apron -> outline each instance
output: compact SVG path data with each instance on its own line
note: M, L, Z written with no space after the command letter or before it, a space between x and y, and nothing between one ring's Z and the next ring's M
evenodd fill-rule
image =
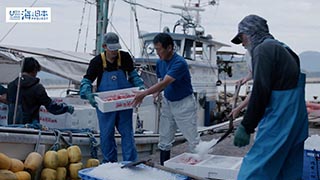
M96 109L99 122L100 134L100 143L103 156L103 163L110 162L117 162L117 147L114 134L115 134L115 126L119 132L121 136L121 140L122 154L123 161L137 161L137 154L135 145L133 128L132 123L132 116L133 110L131 109L112 112L102 113L98 108ZM124 71L120 70L115 71L110 71L112 72L104 71L102 77L101 82L97 90L99 92L128 88L132 87L125 75Z
M270 102L261 121L258 126L257 136L254 144L243 160L238 176L238 180L294 180L301 179L302 175L303 163L304 141L308 136L308 118L306 109L304 92L305 82L305 74L301 74L299 80L298 85L295 89L276 91L272 91Z

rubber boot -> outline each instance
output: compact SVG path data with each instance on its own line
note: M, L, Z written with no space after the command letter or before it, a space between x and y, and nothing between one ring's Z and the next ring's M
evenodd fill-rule
M170 158L170 151L166 151L160 150L160 163L163 167L165 161L169 160Z

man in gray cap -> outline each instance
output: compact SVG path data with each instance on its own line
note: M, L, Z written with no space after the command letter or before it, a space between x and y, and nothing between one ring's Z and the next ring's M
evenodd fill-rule
M238 180L264 180L279 179L294 180L301 179L303 166L304 141L308 135L308 120L305 101L304 97L305 75L300 72L300 65L299 58L288 46L276 40L269 32L267 21L263 18L256 15L248 15L239 23L237 35L231 41L236 44L241 44L252 54L253 76L253 87L250 99L245 116L236 131L234 139L234 145L240 147L248 145L250 141L250 134L252 134L257 126L257 133L255 141L252 147L243 160L238 176Z
M90 103L93 107L97 107L97 104L94 97L97 95L93 93L92 83L97 79L97 92L109 91L133 87L133 86L137 87L144 88L144 84L142 80L135 69L133 61L129 53L119 49L121 48L118 35L112 32L108 32L104 37L104 42L102 46L105 51L93 58L90 62L88 69L81 82L80 89L80 96L84 99L88 99ZM114 136L115 126L121 135L122 153L123 161L137 161L137 153L135 145L133 128L132 125L132 117L133 111L132 109L103 113L97 108L96 109L99 121L100 135L100 145L103 155L103 162L117 162L117 147Z

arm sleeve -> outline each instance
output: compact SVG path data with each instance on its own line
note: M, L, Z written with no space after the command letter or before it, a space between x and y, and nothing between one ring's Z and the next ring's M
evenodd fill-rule
M56 115L57 114L62 114L66 112L67 112L68 108L66 104L64 103L59 103L59 104L53 101L52 100L47 94L45 89L40 83L39 86L37 89L39 100L41 105L44 105L49 112Z
M47 106L46 107L47 110L51 113L55 115L66 113L68 110L68 105L65 103L57 103L53 101L51 101L51 103Z
M261 52L258 51L254 57L255 60L254 65L254 74L253 87L247 110L243 120L241 124L245 127L247 133L253 133L258 124L263 116L263 115L268 104L272 89L273 62L272 64L273 60L271 56L267 56L267 53Z
M173 78L176 79L180 80L181 79L184 77L185 77L186 73L190 70L188 70L188 66L186 62L184 61L178 61L173 64L172 65L168 72L167 71L167 75L168 75Z
M123 70L127 71L128 73L132 72L135 68L134 69L134 64L133 60L131 56L128 52L122 51L120 51L121 55L121 62Z
M95 81L99 74L102 74L103 69L101 57L99 54L98 57L97 55L94 59L93 58L90 62L85 75L84 74L84 78L88 79L92 84Z

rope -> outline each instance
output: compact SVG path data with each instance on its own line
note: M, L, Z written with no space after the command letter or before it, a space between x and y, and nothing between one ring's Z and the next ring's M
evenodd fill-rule
M84 51L86 54L87 42L89 29L90 23L89 24L91 15L91 10L92 4L90 4L89 11L88 19L86 31L85 42L84 49Z
M78 48L80 36L83 23L84 16L86 7L87 1L84 1L84 5L82 10L82 14L80 23L80 27L79 27L77 40L76 45L75 51L76 53Z
M125 0L123 0L124 2L129 4L139 6L146 9L155 11L167 14L176 15L183 17L183 15L179 13L172 12L166 11L151 7L148 7L144 5L137 3L132 2Z
M38 152L39 144L40 144L41 134L41 130L39 130L37 142L35 148L35 152Z
M54 144L49 148L49 150L58 151L59 150L61 146L60 145L60 139L61 133L58 131L54 130L53 132L56 138L56 140Z
M17 21L13 26L12 24L12 26L6 34L1 38L0 42L2 42L11 32L16 26L18 23ZM33 5L39 0L36 0L29 6L31 7L35 6Z
M87 135L89 136L90 144L90 154L92 158L98 159L98 146L100 145L95 138L92 133L88 132Z

